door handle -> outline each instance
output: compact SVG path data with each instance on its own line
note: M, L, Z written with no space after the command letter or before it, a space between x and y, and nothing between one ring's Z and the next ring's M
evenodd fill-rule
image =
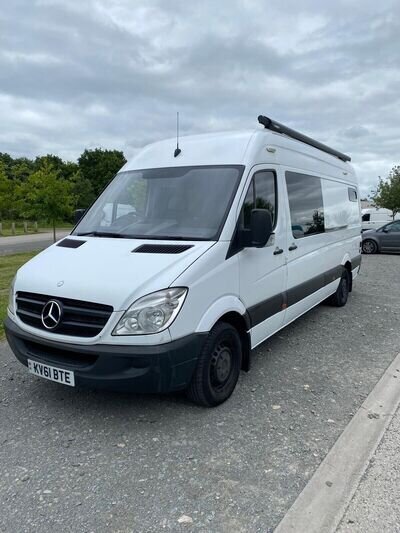
M282 254L284 250L278 247L277 247L273 253L273 255L277 255Z
M293 251L297 249L298 248L297 245L293 244L288 248L289 251Z

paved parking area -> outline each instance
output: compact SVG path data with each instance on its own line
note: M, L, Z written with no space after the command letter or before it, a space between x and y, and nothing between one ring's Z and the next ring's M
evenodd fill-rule
M0 346L0 531L158 532L163 531L230 532L249 532L273 530L390 362L400 350L399 326L400 308L400 256L372 256L363 258L362 272L348 305L342 309L319 306L259 347L254 354L251 372L242 376L237 390L230 401L216 409L206 410L193 406L181 396L133 396L74 390L34 378L14 359L5 345Z

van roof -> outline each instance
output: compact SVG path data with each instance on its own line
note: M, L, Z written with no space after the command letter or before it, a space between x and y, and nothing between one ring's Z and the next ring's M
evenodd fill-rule
M224 165L244 165L250 168L257 164L265 164L282 165L310 172L320 173L339 178L356 183L356 178L352 165L334 156L286 135L261 128L254 130L212 133L186 136L180 137L179 146L182 152L175 158L174 153L176 146L176 137L150 144L143 149L123 167L122 171L150 168L158 168L180 166Z

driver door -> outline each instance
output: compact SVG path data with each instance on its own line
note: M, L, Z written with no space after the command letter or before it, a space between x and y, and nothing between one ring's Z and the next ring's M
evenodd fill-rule
M274 232L265 246L261 248L250 247L242 249L239 253L239 269L240 297L245 305L251 321L251 343L253 348L283 326L285 311L286 269L286 245L287 238L284 196L278 170L269 166L258 165L253 171L239 215L239 225L244 229L249 229L251 212L255 208L267 209L271 212Z

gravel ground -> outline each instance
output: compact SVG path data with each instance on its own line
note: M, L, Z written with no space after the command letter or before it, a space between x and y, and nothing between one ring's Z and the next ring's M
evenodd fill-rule
M398 411L385 434L347 510L337 531L339 533L349 532L356 533L367 533L386 532L395 533L400 532L400 467L399 463L400 445L400 411Z
M218 408L209 410L190 405L183 396L133 396L71 389L32 377L15 359L5 345L0 346L0 531L14 532L92 531L135 532L185 531L208 532L271 532L296 498L348 422L400 349L398 326L400 311L399 256L370 256L363 259L362 271L348 305L343 310L321 305L260 346L254 353L251 373L243 374L232 399Z

